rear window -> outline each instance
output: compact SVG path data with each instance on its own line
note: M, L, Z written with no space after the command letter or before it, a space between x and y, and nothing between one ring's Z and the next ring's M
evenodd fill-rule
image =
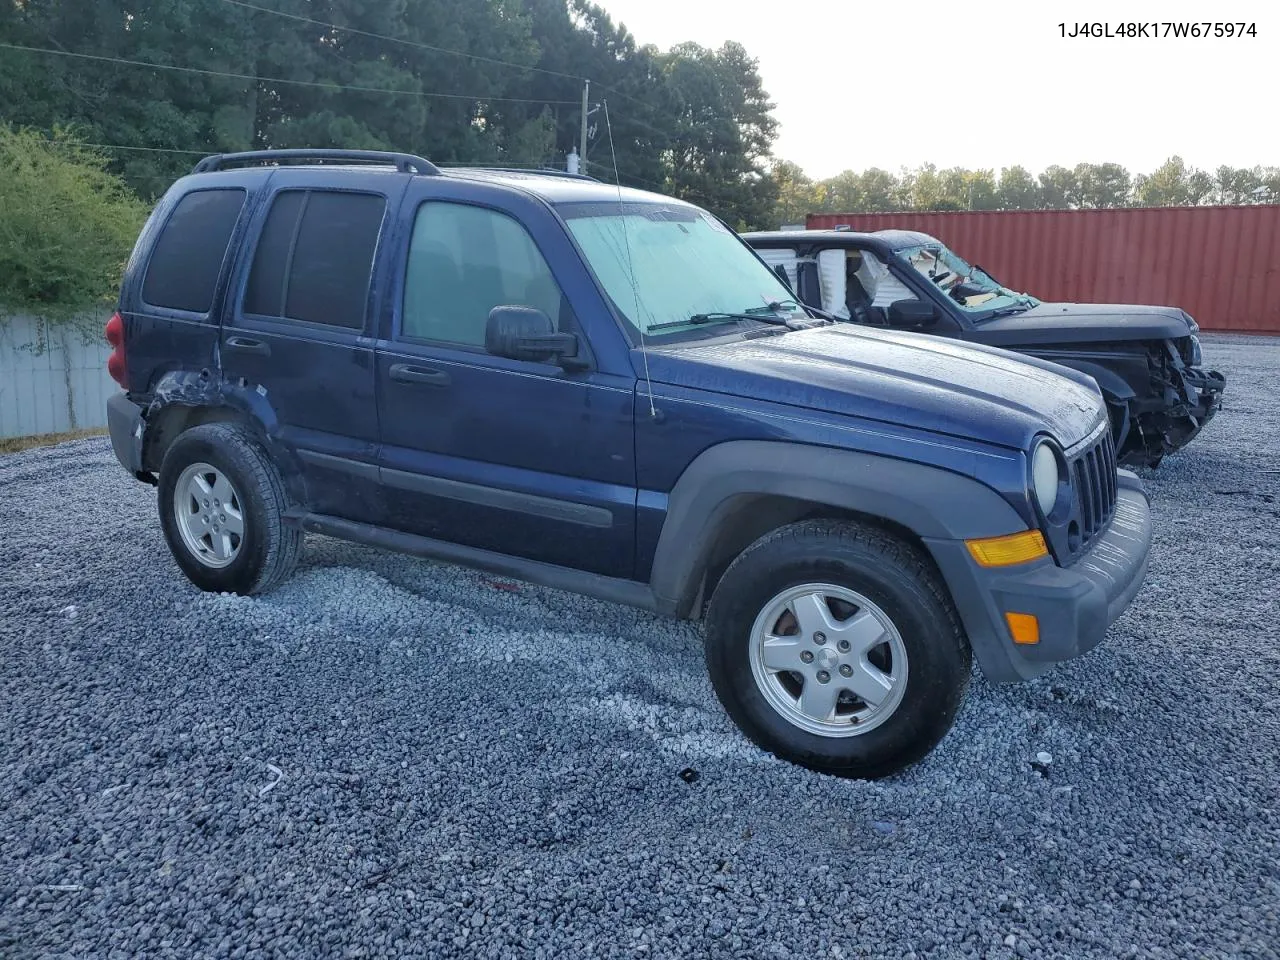
M211 308L215 289L232 233L245 201L246 193L242 188L195 191L184 196L173 210L158 239L149 262L142 292L143 301L151 306L207 314Z
M363 328L372 268L386 200L380 195L327 191L287 190L276 195L260 237L246 291L244 305L245 313L358 329Z

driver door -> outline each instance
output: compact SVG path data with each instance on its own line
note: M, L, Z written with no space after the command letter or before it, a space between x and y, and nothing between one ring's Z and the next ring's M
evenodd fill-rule
M406 194L397 301L387 338L378 342L376 362L381 433L380 474L391 526L423 536L615 577L630 577L633 571L636 492L632 387L593 368L567 370L553 362L522 361L491 355L484 348L488 311L499 305L533 306L550 316L561 331L581 334L574 311L544 249L556 239L550 228L537 239L517 212L494 196L481 205L471 200L464 185L419 177Z

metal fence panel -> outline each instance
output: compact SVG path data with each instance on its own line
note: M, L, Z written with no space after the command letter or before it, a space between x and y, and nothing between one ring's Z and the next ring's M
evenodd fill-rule
M0 438L60 432L106 426L105 404L108 397L120 389L105 371L109 348L103 340L66 325L50 326L28 316L0 316Z

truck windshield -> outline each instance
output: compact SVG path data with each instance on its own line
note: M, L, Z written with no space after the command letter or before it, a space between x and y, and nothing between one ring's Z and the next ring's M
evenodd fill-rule
M628 202L564 204L557 207L605 290L626 321L644 336L668 337L706 328L709 317L728 326L740 322L730 316L766 312L779 316L806 317L788 289L731 231L709 214L690 205Z
M962 309L973 314L985 314L987 318L1008 313L1020 312L1038 305L1040 301L1031 296L1005 288L979 267L972 266L942 244L930 243L897 250L897 256L949 296Z

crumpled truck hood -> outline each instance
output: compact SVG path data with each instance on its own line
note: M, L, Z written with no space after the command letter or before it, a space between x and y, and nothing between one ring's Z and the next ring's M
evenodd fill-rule
M650 350L649 374L654 382L872 420L1025 450L1037 433L1047 431L1066 448L1088 435L1106 415L1102 397L1092 378L1046 361L940 337L839 324L759 338L726 340Z
M1054 343L1079 343L1177 339L1199 331L1198 325L1185 311L1172 307L1114 304L1043 303L1029 310L978 323L975 329L982 342L1002 346L1030 346Z

